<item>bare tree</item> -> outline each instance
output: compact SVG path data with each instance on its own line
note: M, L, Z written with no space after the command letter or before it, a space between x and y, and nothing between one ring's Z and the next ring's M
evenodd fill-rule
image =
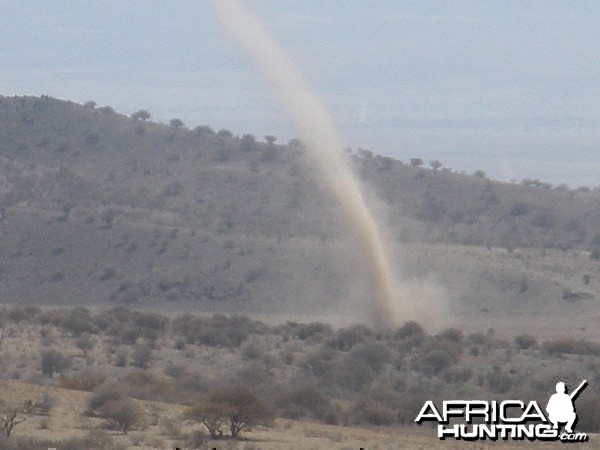
M0 412L0 429L5 436L10 437L13 430L16 425L26 420L26 418L23 411L17 408L9 408Z

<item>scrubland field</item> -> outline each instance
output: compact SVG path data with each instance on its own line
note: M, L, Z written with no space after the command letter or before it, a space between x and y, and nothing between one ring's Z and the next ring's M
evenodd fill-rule
M498 337L494 329L466 334L453 327L431 335L415 322L409 322L391 334L378 333L360 324L336 329L320 321L306 324L291 322L275 326L240 316L213 315L209 317L186 314L170 318L156 313L137 312L121 307L95 313L85 309L39 309L32 307L5 310L2 316L1 379L3 413L16 412L16 424L7 444L26 449L23 436L52 441L56 447L77 448L87 439L106 441L105 448L192 448L215 445L221 448L405 448L460 445L436 441L434 427L412 423L425 401L461 398L535 400L544 406L558 374L572 384L588 378L590 385L577 403L578 431L597 432L600 426L600 393L595 382L600 378L600 344L588 339L546 338L538 340L533 334L519 334L510 339ZM235 440L227 439L231 409L244 418ZM204 424L215 424L212 437ZM33 439L31 448L41 444Z

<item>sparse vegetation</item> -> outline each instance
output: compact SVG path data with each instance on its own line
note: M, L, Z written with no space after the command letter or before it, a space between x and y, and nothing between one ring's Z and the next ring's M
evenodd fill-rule
M600 366L600 345L590 340L548 339L540 343L532 334L519 334L511 341L496 339L493 332L465 334L456 327L430 335L416 322L408 322L393 333L381 335L362 325L335 329L317 322L306 324L290 322L283 325L271 326L239 316L217 315L206 317L188 314L173 318L121 308L94 313L82 309L64 310L16 309L0 311L5 327L12 322L16 328L11 339L18 340L21 333L40 328L35 336L54 336L54 345L59 345L63 352L47 350L53 362L63 360L65 354L74 354L71 365L63 367L60 379L48 378L43 383L63 388L90 392L85 414L100 427L105 426L137 439L146 427L157 426L168 427L173 439L192 439L180 430L192 424L199 441L237 436L257 425L271 425L274 418L309 419L331 424L372 425L381 426L412 421L425 399L450 398L454 393L465 391L472 398L520 398L537 397L537 391L527 392L523 387L540 383L530 375L542 376L539 366L549 375L561 370L565 354L587 359L586 365L570 368L575 379L595 376L591 368ZM26 415L43 414L51 416L55 401L40 397L10 411L18 412L9 433ZM161 412L142 406L141 401L177 403L188 406L184 415L163 419L172 425L162 425ZM135 369L116 367L104 355L126 350L132 351ZM80 371L82 343L93 340L96 344L87 348L86 364L93 364L94 370ZM199 361L231 360L227 365L196 363L183 353L193 348ZM482 353L491 360L511 361L508 366L481 364ZM82 335L73 330L92 330ZM175 348L176 343L183 343L182 351ZM148 337L154 342L154 350L147 342ZM216 334L209 339L206 332ZM123 341L119 333L129 337Z
M439 161L412 158L408 164L361 149L348 154L366 184L386 203L390 225L390 248L411 255L401 266L407 278L430 279L449 291L449 317L461 319L469 331L457 327L434 333L412 321L387 334L364 325L289 322L275 326L241 315L250 312L274 314L320 313L347 296L369 298L362 286L363 263L349 256L354 251L336 205L316 178L314 164L305 157L298 139L285 146L268 134L261 143L252 135L235 136L231 131L198 126L192 132L177 118L167 125L153 122L145 109L126 117L92 102L83 106L47 98L0 98L0 223L4 244L0 250L0 298L24 305L1 310L0 378L73 390L90 415L76 418L92 429L109 426L121 432L75 438L35 440L20 435L22 430L45 437L55 426L55 411L66 408L60 395L41 423L42 403L37 396L18 404L12 430L0 440L0 448L89 448L123 448L136 444L159 448L176 441L182 446L245 433L252 424L268 424L276 417L345 425L411 423L424 400L465 396L469 398L523 398L546 395L553 384L545 379L564 375L567 360L570 379L598 377L600 350L594 331L599 290L598 261L600 257L600 190L557 186L535 180L505 184L488 179L481 170L469 175L454 172ZM581 399L582 427L598 430L591 388ZM148 400L180 407L166 427L162 413L153 414ZM146 430L154 424L171 431L144 443ZM210 315L176 314L183 310L236 312ZM540 310L553 332L541 331ZM80 305L74 308L53 309L34 305ZM165 308L176 313L171 318L151 311ZM492 324L502 336L485 331ZM195 425L183 421L183 409Z

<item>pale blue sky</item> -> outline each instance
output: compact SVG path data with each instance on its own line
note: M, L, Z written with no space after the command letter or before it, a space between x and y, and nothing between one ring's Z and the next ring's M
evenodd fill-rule
M254 10L296 62L312 86L323 98L349 147L364 147L405 160L417 156L426 160L437 159L457 170L482 169L492 177L503 179L539 178L558 184L600 186L600 1L455 1L249 0L242 2ZM237 134L275 134L284 143L296 134L259 72L243 54L229 44L218 25L208 1L26 1L0 1L0 95L45 94L82 103L91 99L127 114L146 107L158 122L179 116L190 128L202 123L216 129L227 128Z

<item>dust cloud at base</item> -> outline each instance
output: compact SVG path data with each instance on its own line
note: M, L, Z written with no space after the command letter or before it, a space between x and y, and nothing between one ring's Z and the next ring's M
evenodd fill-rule
M224 29L233 42L249 54L276 91L279 99L289 113L299 137L317 163L320 176L339 202L346 222L358 245L367 270L370 302L369 307L370 322L376 327L391 330L408 320L420 319L428 322L422 311L430 310L426 304L423 309L417 307L411 296L402 296L412 290L400 283L395 275L381 235L381 231L368 207L364 196L343 152L344 145L336 130L332 120L320 99L308 85L293 62L258 20L235 0L213 0L212 4Z

